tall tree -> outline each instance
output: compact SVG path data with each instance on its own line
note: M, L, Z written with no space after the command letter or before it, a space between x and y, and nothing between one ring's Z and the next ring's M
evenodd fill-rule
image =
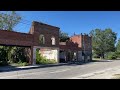
M64 41L69 40L69 38L68 33L67 33L60 31L59 35L60 37L60 42L66 42Z
M116 46L116 51L117 57L119 57L120 59L120 38L119 38L117 43Z
M3 30L13 31L13 28L20 22L21 18L20 14L19 16L15 11L7 11L9 12L5 11L7 12L0 12L0 29ZM5 51L6 49L7 55L7 59L10 60L11 60L11 53L12 47L8 47L4 46L5 47L3 47Z
M117 37L117 34L116 33L112 31L113 30L109 28L104 30L98 29L92 30L90 33L90 34L92 37L92 46L95 53L99 55L103 58L104 58L105 53L113 51L115 51L115 45Z
M116 51L120 53L120 39L119 37L116 47Z
M4 13L0 13L0 29L5 30L13 31L13 28L20 22L21 18L22 17L15 12L16 11L13 11L9 12L11 11Z

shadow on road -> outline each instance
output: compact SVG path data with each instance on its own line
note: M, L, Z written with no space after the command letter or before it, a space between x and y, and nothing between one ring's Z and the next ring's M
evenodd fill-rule
M92 62L113 62L113 60L92 60Z
M93 61L85 62L74 62L64 63L56 64L42 65L30 66L26 66L22 68L19 67L19 68L15 66L7 65L9 66L0 67L0 72L8 72L13 71L26 70L32 69L43 68L52 67L65 66L72 66L83 65L92 63L97 62L111 62L114 60L91 60Z

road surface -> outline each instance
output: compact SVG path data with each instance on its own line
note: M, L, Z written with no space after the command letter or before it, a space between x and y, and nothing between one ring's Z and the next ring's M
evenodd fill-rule
M111 60L103 61L104 60L97 62L92 62L81 65L76 64L66 65L58 66L50 67L40 68L32 69L20 70L16 71L4 72L0 72L0 79L70 79L74 77L82 75L87 74L94 72L103 70L116 67L119 66L120 66L120 60L116 60L112 61Z

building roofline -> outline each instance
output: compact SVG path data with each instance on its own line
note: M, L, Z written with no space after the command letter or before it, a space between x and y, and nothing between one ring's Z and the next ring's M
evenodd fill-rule
M25 33L13 31L4 30L0 29L0 31L4 32L8 32L20 34L31 35L33 34L27 33Z
M46 25L50 27L60 29L59 27L54 26L44 23L36 21L33 21L32 24L33 26L36 22L37 24Z

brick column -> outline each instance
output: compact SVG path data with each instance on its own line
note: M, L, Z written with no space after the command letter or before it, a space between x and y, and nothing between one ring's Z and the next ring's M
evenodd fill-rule
M59 56L60 54L59 53L60 51L58 47L57 52L57 63L60 63Z
M29 50L29 56L30 54L29 63L31 66L33 62L33 46L31 46Z
M36 48L34 46L32 50L33 50L33 55L32 53L33 57L31 58L33 58L33 62L32 65L36 65Z

